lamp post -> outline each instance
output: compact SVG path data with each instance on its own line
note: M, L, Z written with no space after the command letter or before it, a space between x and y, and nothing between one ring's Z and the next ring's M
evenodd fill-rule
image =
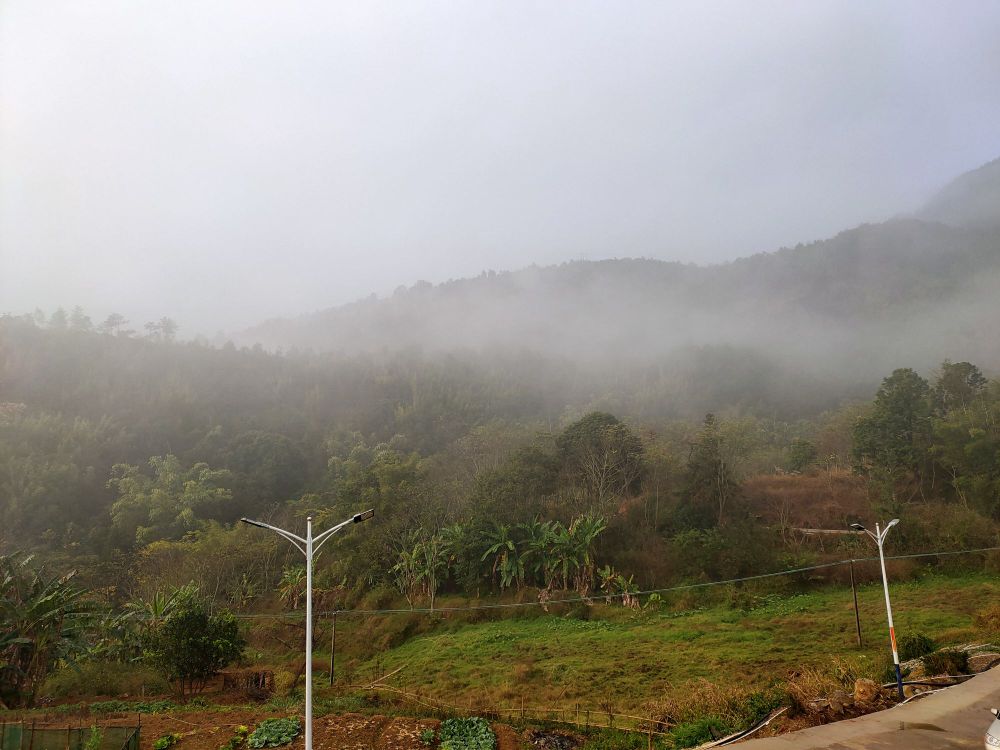
M878 548L884 592L891 646L895 670L898 693L900 701L904 699L902 677L889 595L883 548L885 538L889 530L899 522L899 518L891 520L883 529L876 523L875 534L858 523L851 524L851 528L857 531L867 533L876 543Z
M306 561L306 623L305 648L305 750L312 750L312 577L313 557L324 542L347 525L362 522L374 517L374 509L369 509L350 518L313 537L312 530L312 516L307 517L307 530L305 539L283 529L258 521L241 517L241 522L270 530L289 541L304 554Z

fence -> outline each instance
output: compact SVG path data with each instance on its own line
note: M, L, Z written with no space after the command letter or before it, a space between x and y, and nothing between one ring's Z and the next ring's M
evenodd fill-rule
M14 722L16 723L0 723L0 750L139 750L140 726L79 726L55 727L49 726L39 727L34 723Z

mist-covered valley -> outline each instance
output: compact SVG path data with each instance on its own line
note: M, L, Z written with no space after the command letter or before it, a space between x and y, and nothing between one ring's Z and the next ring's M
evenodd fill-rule
M644 259L581 261L509 272L484 272L481 276L434 285L424 282L401 288L388 298L375 297L294 319L272 320L233 336L242 345L261 344L272 350L309 350L347 354L401 351L498 353L558 359L566 366L637 385L649 371L701 371L701 360L727 361L726 367L766 368L769 379L784 380L782 394L813 387L829 401L862 386L871 387L884 372L903 362L924 372L944 359L975 359L991 370L1000 366L1000 343L990 332L1000 310L1000 159L951 182L914 214L848 229L831 238L708 267ZM680 391L663 395L665 401L690 402Z
M14 0L0 4L0 715L31 716L31 744L38 710L81 717L57 741L98 747L98 714L145 715L133 750L238 750L279 744L301 750L299 709L316 704L317 746L454 747L483 750L680 748L751 730L776 733L889 707L901 697L903 668L962 679L1000 654L1000 263L999 6L876 0L870 3L436 4L218 2L43 4ZM904 664L885 643L889 580ZM321 552L294 535L338 530ZM893 529L879 566L870 529Z

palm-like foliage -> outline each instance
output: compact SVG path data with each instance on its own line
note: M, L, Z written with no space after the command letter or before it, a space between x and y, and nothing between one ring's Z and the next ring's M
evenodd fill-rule
M167 591L158 591L149 599L136 597L125 604L120 614L105 613L97 629L100 634L91 653L105 659L120 661L136 661L142 657L142 639L165 622L172 613L196 600L200 589L193 582Z
M286 568L283 572L279 585L279 591L281 599L285 604L293 609L297 609L306 592L306 569L304 565L297 565Z
M488 546L481 558L482 563L492 558L491 574L495 583L499 579L499 585L502 591L515 583L519 585L523 582L525 574L524 562L520 554L519 546L513 536L511 527L506 524L494 523L487 535L487 542Z
M0 701L6 705L31 705L43 680L60 661L71 662L88 648L87 635L95 621L93 608L83 601L83 591L69 585L75 571L58 578L49 579L29 566L31 556L0 556L0 672Z
M396 563L391 569L396 586L406 599L412 609L418 585L421 579L421 567L419 557L420 549L418 544L408 545L399 550Z
M429 599L431 612L433 611L438 588L443 577L447 575L450 561L450 552L446 540L438 533L428 537L419 543L416 549L421 578L425 592Z
M124 616L129 618L140 624L140 629L148 630L158 626L169 617L172 612L194 601L198 597L199 589L193 582L176 588L168 592L160 591L156 592L151 599L136 598L128 602L124 608Z
M546 587L550 587L554 562L551 552L552 542L554 535L554 524L550 522L543 522L536 518L529 522L519 526L524 535L522 562L526 572L537 582Z
M576 563L575 588L584 597L593 586L595 566L593 547L598 536L607 528L607 524L603 518L585 515L578 518L574 521L569 530Z

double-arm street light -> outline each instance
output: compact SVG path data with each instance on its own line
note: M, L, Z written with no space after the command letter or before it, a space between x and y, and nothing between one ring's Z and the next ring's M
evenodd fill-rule
M857 531L867 533L876 543L878 548L887 614L891 646L895 670L898 693L900 701L904 699L902 677L889 594L883 548L883 544L888 531L899 522L899 518L891 520L883 529L876 523L876 529L874 533L857 523L851 524L851 528Z
M370 509L342 522L313 537L312 530L312 516L307 517L307 530L305 538L263 522L244 518L239 519L244 523L270 530L288 540L304 554L306 561L306 623L305 646L305 750L312 750L312 579L313 559L315 554L326 540L349 524L362 522L374 517L374 509Z

